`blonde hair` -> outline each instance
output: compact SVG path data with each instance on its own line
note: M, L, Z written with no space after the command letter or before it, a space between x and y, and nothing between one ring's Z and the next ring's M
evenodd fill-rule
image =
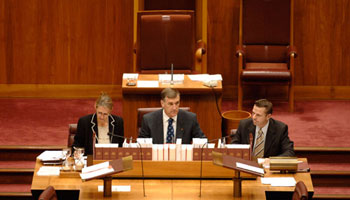
M101 94L96 101L95 105L96 107L96 108L100 106L106 107L107 108L111 110L113 109L113 102L111 98L107 93L103 92L101 92Z

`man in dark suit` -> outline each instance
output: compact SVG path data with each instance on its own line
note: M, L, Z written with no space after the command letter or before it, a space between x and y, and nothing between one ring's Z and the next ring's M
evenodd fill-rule
M107 144L112 143L118 143L120 148L122 146L124 133L123 119L119 116L113 115L111 113L113 107L113 103L111 98L106 94L102 93L100 97L96 101L95 108L97 113L87 115L80 118L77 125L77 132L74 139L73 147L85 147L85 154L89 155L93 154L93 140L97 143ZM95 138L93 138L93 133L96 133Z
M182 144L190 144L193 138L204 138L205 136L200 127L197 121L196 114L186 111L179 109L180 101L180 94L178 90L171 88L165 88L161 93L161 102L162 109L144 115L142 121L141 130L138 138L153 138L153 144L175 143L177 138L182 138Z
M262 157L279 156L295 156L293 144L295 144L289 139L288 132L288 126L282 122L275 120L271 118L272 112L272 103L265 99L260 99L255 102L252 112L252 118L243 120L241 120L238 128L236 134L232 138L232 143L241 144L250 144L249 134L251 133L253 136L253 156L256 158Z

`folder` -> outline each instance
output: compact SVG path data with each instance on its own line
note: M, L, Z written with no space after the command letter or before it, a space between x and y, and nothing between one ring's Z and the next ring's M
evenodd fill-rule
M257 162L252 161L243 159L228 155L225 155L221 153L213 151L212 156L213 154L213 163L216 165L222 166L227 168L232 169L254 175L259 176L264 176L265 172L263 168L261 168Z
M82 169L82 173L80 173L80 176L83 181L87 181L93 179L101 178L109 176L125 171L133 169L133 163L132 156L127 156L129 157L124 157L116 160L110 161L105 162L90 166Z

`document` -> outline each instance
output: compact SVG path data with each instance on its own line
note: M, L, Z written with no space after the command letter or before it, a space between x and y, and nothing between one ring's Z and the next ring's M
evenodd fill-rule
M137 80L138 78L138 73L123 73L123 79L133 79Z
M119 186L112 186L112 192L130 192L131 190L131 186L129 185L121 185ZM103 185L99 185L98 188L98 192L103 192L104 187Z
M255 172L262 174L264 174L264 170L263 168L259 168L254 166L247 165L242 163L237 162L236 165L237 168L245 169L250 171Z
M296 181L295 181L294 177L271 177L269 178L261 178L261 183L264 184L268 184L272 186L294 186L296 185Z
M44 151L44 152L40 154L37 158L42 161L44 162L51 161L59 161L64 159L63 156L62 151Z
M37 173L38 176L59 176L60 174L60 167L47 166L44 166L40 167L40 168Z
M137 81L137 87L147 87L145 88L154 87L159 87L159 82L157 81Z
M210 75L208 74L197 74L195 75L188 75L189 78L193 81L206 81L211 80L222 81L222 78L221 74Z

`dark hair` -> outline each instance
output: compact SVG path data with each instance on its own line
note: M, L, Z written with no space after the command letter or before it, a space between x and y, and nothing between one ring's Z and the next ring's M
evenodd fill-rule
M271 102L266 99L260 99L256 101L255 101L254 105L260 108L264 107L265 109L266 107L266 114L272 114L273 110L273 106Z
M177 98L175 97L180 96L180 92L176 89L172 88L166 88L162 90L161 93L161 99L164 100L165 100L166 97L171 98Z

